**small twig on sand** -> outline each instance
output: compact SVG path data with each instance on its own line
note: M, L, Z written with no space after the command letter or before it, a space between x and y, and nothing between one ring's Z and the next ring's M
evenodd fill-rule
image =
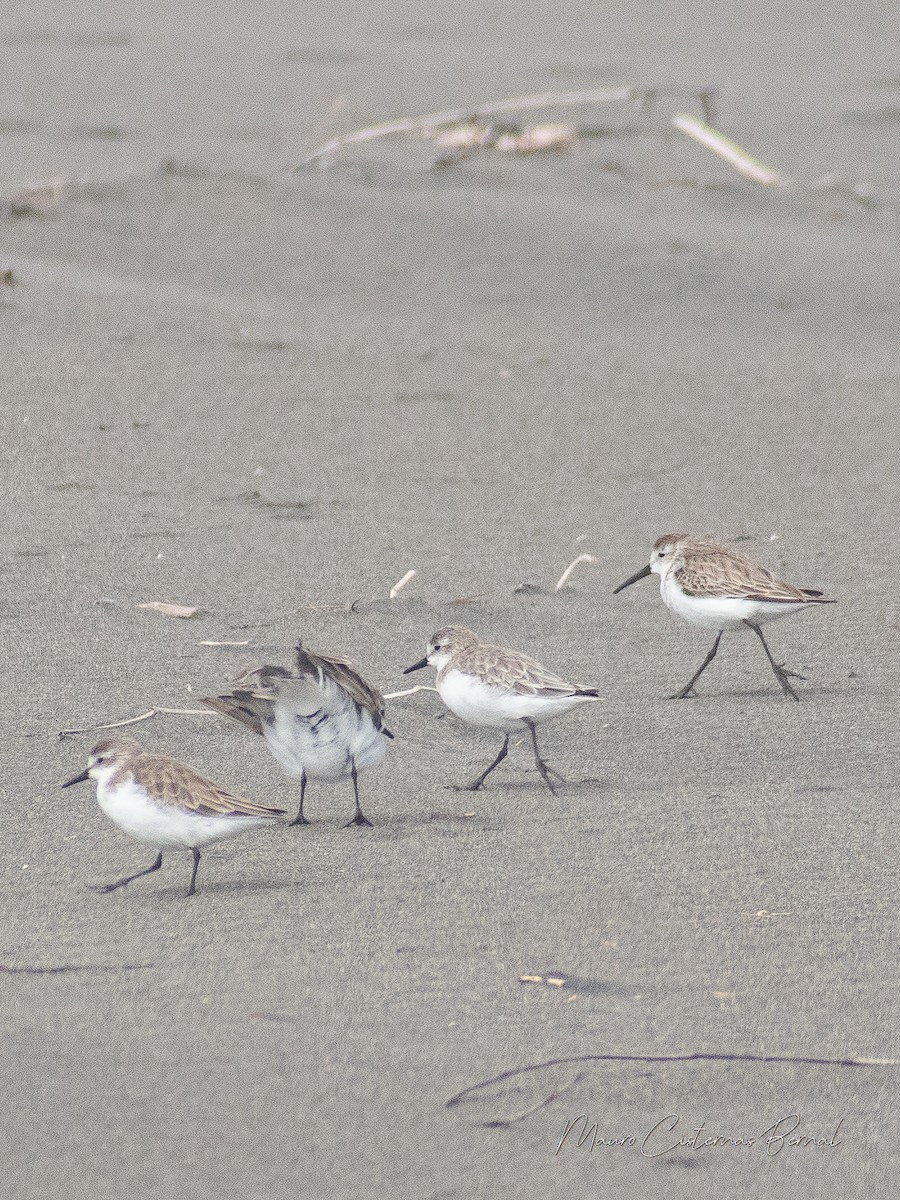
M156 706L137 716L110 723L97 724L81 728L66 729L59 731L58 736L59 740L64 740L68 737L97 730L112 729L133 725L162 714L210 716L217 715L208 710L200 710L192 709L188 710Z
M586 563L596 564L600 561L596 556L588 554L581 554L568 566L555 586L554 591L558 593L565 586L575 569L579 564Z
M389 595L389 599L393 600L401 591L417 574L416 570L412 569L406 572L395 584L390 590Z
M403 118L361 129L332 139L316 149L302 160L301 166L314 162L344 147L361 143L392 134L416 132L426 133L440 127L479 117L538 109L631 101L640 97L641 89L621 87L570 92L553 92L522 96L487 103L468 109L462 108Z
M196 606L189 606L157 601L152 601L138 604L137 607L146 610L155 612L165 616L183 619L188 619L198 616L205 615L202 609Z
M302 605L295 611L299 612L348 612L353 611L353 603L344 601L340 603L322 602L313 602Z
M408 689L390 693L384 693L384 699L391 699L411 695L417 692L426 691L437 692L437 688L426 685L418 685Z
M787 182L780 174L751 157L747 152L720 132L696 117L680 111L672 116L671 123L674 127L726 160L733 168L746 177L764 186L776 186L783 185Z
M491 1078L470 1086L450 1098L445 1104L445 1108L453 1108L466 1103L486 1092L488 1101L492 1098L488 1089L499 1084L508 1090L508 1081L540 1074L561 1066L574 1066L588 1063L641 1064L668 1064L693 1062L779 1064L791 1066L806 1065L845 1068L859 1067L898 1066L897 1059L857 1057L843 1059L811 1056L779 1056L748 1053L695 1052L673 1055L641 1054L587 1054L555 1059L505 1071ZM553 1085L548 1081L548 1093L534 1105L508 1118L500 1117L477 1122L484 1127L503 1128L523 1120L562 1095L587 1073L579 1069L561 1084Z

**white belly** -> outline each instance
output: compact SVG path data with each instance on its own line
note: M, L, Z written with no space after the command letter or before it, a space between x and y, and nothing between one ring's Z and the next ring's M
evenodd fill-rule
M337 711L325 712L323 716L310 718L287 705L276 704L272 720L264 724L264 735L272 753L286 771L295 775L305 774L309 779L336 781L349 778L354 761L358 771L380 764L385 756L385 737L376 727L368 711L359 711L351 702Z
M155 802L142 787L130 781L112 790L103 782L98 783L97 800L103 812L129 836L160 849L201 847L228 838L236 836L270 822L270 818L246 816L209 816L188 812Z
M593 698L582 696L564 696L548 697L521 695L498 687L486 685L475 677L456 670L449 670L438 679L437 688L444 703L459 718L470 724L508 730L512 730L520 726L523 719L528 718L536 722L542 722L564 713Z
M673 578L668 576L661 579L660 587L662 599L671 612L692 624L713 630L732 630L741 628L746 620L760 625L788 615L809 606L801 602L794 603L776 603L736 597L702 597L686 595Z

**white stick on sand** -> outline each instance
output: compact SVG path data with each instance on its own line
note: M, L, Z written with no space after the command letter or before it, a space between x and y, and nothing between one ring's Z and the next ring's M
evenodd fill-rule
M560 578L555 587L554 591L557 592L561 591L578 565L585 563L597 564L600 560L596 556L588 554L581 554L568 566Z
M418 692L425 691L437 692L437 688L426 685L418 685L405 690L383 694L385 700L411 695Z
M80 728L66 729L59 731L58 737L62 741L67 737L98 730L113 729L133 725L163 714L208 716L216 714L210 710L181 709L156 706L137 716L110 723L98 724Z
M751 157L747 152L720 132L698 118L686 113L678 112L671 117L671 124L677 129L726 160L733 168L746 177L764 186L774 186L783 185L786 181L780 174Z
M393 600L410 581L415 578L417 573L415 569L411 569L406 572L395 584L390 590L389 595L389 599Z

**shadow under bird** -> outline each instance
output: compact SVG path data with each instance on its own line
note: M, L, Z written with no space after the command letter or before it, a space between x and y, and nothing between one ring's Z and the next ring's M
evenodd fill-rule
M723 546L684 534L665 534L655 542L649 564L614 589L614 595L652 573L659 576L661 597L671 612L692 624L718 631L713 645L700 667L685 686L668 698L684 699L694 694L697 681L715 657L724 631L751 629L760 640L772 669L785 695L796 701L800 699L788 679L804 679L774 660L760 625L818 605L836 603L820 591L795 587L780 580L768 569Z
M348 826L372 825L360 809L358 773L381 763L385 756L386 739L394 738L383 722L384 700L380 692L361 677L346 660L312 653L299 644L296 648L296 669L267 665L248 672L233 683L228 692L216 697L204 697L201 702L223 715L241 723L264 738L272 754L287 772L300 778L300 806L292 825L310 824L303 811L308 780L335 782L351 779L356 810Z
M551 775L566 783L542 758L537 744L536 725L600 697L597 689L574 686L523 653L481 642L475 632L463 627L451 626L440 630L431 637L426 656L405 670L405 675L431 665L437 668L436 688L445 705L465 723L502 730L506 734L500 752L480 776L459 790L479 790L488 776L508 755L510 733L525 726L530 734L536 767L548 789L556 794Z
M99 742L90 752L87 769L61 785L65 788L91 780L96 783L98 805L127 835L158 848L158 856L148 868L94 889L102 893L109 893L161 868L164 850L179 849L190 850L194 861L187 897L195 894L197 872L203 847L266 825L286 815L283 810L260 805L225 791L192 768L169 757L147 752L133 736L117 735Z

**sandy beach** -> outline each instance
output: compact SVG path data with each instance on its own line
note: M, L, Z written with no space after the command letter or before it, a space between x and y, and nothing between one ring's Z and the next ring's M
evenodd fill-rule
M0 17L0 234L3 456L8 528L0 598L5 663L0 1051L6 1094L0 1133L7 1189L19 1199L464 1200L539 1196L889 1198L897 1180L896 1068L897 1048L897 793L900 602L897 597L899 21L880 4L633 3L611 8L520 3L358 6L325 0L313 17L286 3L153 6L75 0L64 12L27 2ZM162 871L105 897L85 887L141 868L152 856L103 817L88 786L61 791L100 734L58 734L168 708L131 731L251 799L293 810L299 791L253 736L198 706L247 666L288 661L295 642L349 658L386 693L433 680L401 673L450 622L527 652L603 697L543 730L547 759L573 781L554 798L542 787L523 737L480 793L453 792L497 753L499 736L463 725L427 690L387 702L396 744L361 786L372 829L348 829L350 787L310 788L308 828L265 831L208 852L195 898L184 899L190 856L168 855ZM804 676L799 705L783 698L754 637L728 636L691 702L664 699L697 668L712 639L669 616L653 579L612 597L662 533L682 529L711 535L839 603L771 626L772 651ZM443 168L423 138L385 137L294 169L328 138L384 120L537 92L631 86L644 100L547 113L587 131L570 152L524 155L483 150ZM761 188L668 125L709 91L715 125L788 182ZM9 200L24 186L56 180L61 201L46 212L12 216ZM152 600L198 607L187 621L137 607ZM558 594L553 586L578 554L594 555ZM413 568L418 574L391 602L389 588Z

